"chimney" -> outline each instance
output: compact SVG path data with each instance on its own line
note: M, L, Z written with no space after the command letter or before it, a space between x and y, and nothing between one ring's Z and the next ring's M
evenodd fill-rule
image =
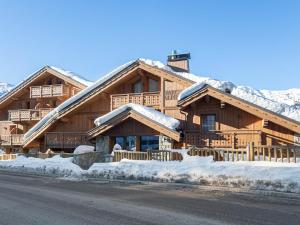
M177 54L177 52L178 51L174 50L171 55L168 56L168 60L167 65L171 67L174 71L179 72L189 72L189 65L190 53L181 54Z

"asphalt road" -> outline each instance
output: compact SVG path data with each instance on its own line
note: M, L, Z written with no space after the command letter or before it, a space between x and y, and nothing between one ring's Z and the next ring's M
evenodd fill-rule
M148 183L150 184L75 181L4 173L0 171L0 225L86 225L98 224L105 225L117 224L132 225L169 224L190 225L195 224L199 225L214 224L262 224L267 225L300 224L300 196L270 196L266 194L243 193L231 192L223 190L211 190L194 186Z

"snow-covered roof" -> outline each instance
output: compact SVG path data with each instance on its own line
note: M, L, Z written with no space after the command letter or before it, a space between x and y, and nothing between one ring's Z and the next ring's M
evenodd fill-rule
M53 121L58 117L59 113L63 111L73 104L77 102L78 102L78 100L85 97L90 93L96 89L121 71L129 66L135 62L136 61L132 61L118 67L109 73L100 78L100 79L90 86L84 89L61 104L56 108L51 111L42 119L34 126L24 135L24 142L25 142L37 131L43 127L47 126L47 125Z
M72 79L88 87L89 86L91 86L94 82L88 80L73 72L69 71L53 66L48 66L52 69L58 72L63 75Z
M0 102L2 102L4 100L8 99L8 97L22 89L25 86L23 85L27 85L35 79L43 72L48 70L51 69L66 77L75 81L87 87L92 85L94 83L90 81L89 81L74 73L70 71L68 71L52 66L44 66L44 67L36 71L28 76L22 81L13 87L9 88L2 96L0 94Z
M267 91L265 90L261 91L245 86L237 86L229 81L222 81L202 76L198 76L191 73L181 72L177 72L168 66L159 61L155 61L148 59L143 59L141 58L135 61L131 61L118 67L112 71L105 75L92 85L83 90L57 107L41 120L24 135L24 140L25 142L40 129L46 126L56 119L61 112L66 110L72 105L78 102L78 100L83 99L92 92L97 89L120 72L130 66L139 61L168 72L188 80L195 84L180 93L177 100L180 100L200 89L204 84L208 84L220 90L225 91L225 89L229 89L232 94L249 102L290 118L295 120L300 121L300 89L291 89L285 92L275 91ZM285 101L286 97L290 101Z
M132 110L142 115L147 118L156 122L163 126L164 126L172 130L175 130L180 125L180 121L162 113L152 108L137 104L131 103L129 103L118 108L96 119L94 122L96 126L99 126L103 124L121 113L128 110Z

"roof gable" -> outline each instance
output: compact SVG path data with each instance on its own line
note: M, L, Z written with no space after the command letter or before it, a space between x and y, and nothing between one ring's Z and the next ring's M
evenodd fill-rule
M179 126L180 122L173 118L151 108L139 105L133 104L128 104L117 109L95 120L97 127L93 129L88 132L91 138L92 138L104 133L129 118L131 118L159 132L177 141L181 140L180 139L180 134L175 129Z
M90 86L92 82L88 81L84 79L78 75L73 74L72 72L63 70L56 67L45 66L32 74L29 76L23 81L17 85L9 92L5 95L0 98L0 104L2 104L13 97L23 89L29 86L35 81L45 75L47 72L57 77L70 83L79 88L83 89L87 87L89 84Z
M300 124L299 122L266 109L237 97L230 94L226 93L211 86L206 84L202 88L198 90L178 101L178 105L182 110L188 106L192 103L202 98L207 95L211 96L224 102L232 105L258 117L271 121L277 124L287 128L297 133L300 133Z

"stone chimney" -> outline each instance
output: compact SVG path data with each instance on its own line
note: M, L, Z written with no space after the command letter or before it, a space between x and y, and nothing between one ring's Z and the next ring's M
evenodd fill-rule
M174 71L181 72L189 72L189 65L190 53L181 54L177 54L177 52L178 51L174 50L171 55L168 56L168 58L167 65L171 67Z

